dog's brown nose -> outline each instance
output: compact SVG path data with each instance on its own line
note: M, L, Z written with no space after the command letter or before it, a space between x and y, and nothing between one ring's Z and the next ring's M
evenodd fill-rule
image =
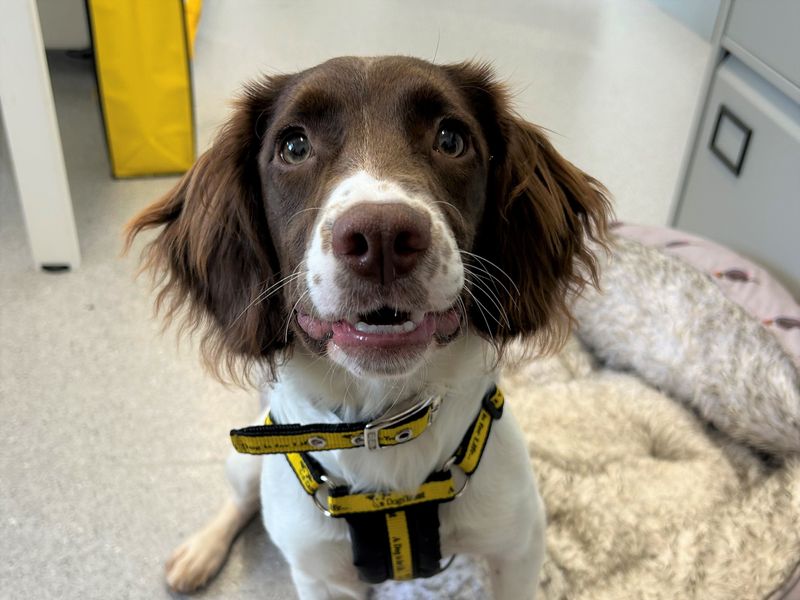
M386 285L412 271L430 246L431 238L431 222L428 214L402 203L384 203L364 202L351 207L335 220L332 232L332 245L335 256L361 277Z

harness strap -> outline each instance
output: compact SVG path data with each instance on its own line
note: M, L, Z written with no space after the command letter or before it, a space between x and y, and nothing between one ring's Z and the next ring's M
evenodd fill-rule
M441 503L454 499L458 493L451 469L434 472L414 493L396 492L371 492L351 494L347 486L329 486L326 509L329 516L338 518L360 513L398 510L418 504L430 502ZM492 386L483 399L480 411L468 429L449 463L458 467L469 477L478 466L488 440L493 421L502 417L504 402L504 395L496 386ZM315 496L320 487L325 484L325 472L316 460L304 453L286 453L286 457L299 482L309 495Z
M435 471L417 490L411 493L399 492L373 492L350 494L348 486L337 486L329 490L327 502L327 509L332 517L342 517L357 514L400 510L412 506L425 503L435 503L448 502L455 498L457 493L454 480L451 471Z
M301 485L308 494L314 496L324 482L324 471L317 461L313 457L299 453L287 453L286 457Z
M346 518L349 527L354 565L357 569L361 580L374 584L390 579L407 580L417 577L431 577L442 570L439 530L438 504L422 504L398 511L352 515Z
M504 404L504 396L501 390L494 385L483 398L481 409L470 427L467 431L459 447L454 456L456 465L462 469L466 475L470 475L477 469L490 433L493 422L501 418Z
M258 425L232 430L230 434L233 446L239 453L256 454L284 454L292 452L311 452L366 447L371 449L402 444L412 440L422 434L433 421L442 398L434 397L408 411L392 417L382 417L372 422L341 423L335 424L323 423L303 425L293 424L274 424L268 415L264 425Z

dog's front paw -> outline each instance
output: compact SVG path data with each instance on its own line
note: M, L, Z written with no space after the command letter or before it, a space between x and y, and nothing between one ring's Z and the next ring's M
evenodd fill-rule
M207 527L193 535L176 549L166 563L166 581L169 587L175 591L183 593L193 592L203 586L219 571L227 556L231 541L226 534L215 527Z

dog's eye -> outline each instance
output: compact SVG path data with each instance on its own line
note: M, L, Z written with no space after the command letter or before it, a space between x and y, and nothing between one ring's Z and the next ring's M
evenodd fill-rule
M312 149L310 142L305 134L301 132L292 132L285 138L281 147L280 154L281 159L286 163L294 165L302 163L309 157Z
M447 156L452 157L458 157L462 155L466 148L466 143L463 135L452 126L446 123L441 125L437 134L434 150Z

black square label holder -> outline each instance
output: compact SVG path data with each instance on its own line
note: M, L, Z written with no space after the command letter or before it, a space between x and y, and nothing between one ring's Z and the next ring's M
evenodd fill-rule
M751 137L753 131L725 105L721 103L709 145L710 150L730 170L738 177L741 172Z

